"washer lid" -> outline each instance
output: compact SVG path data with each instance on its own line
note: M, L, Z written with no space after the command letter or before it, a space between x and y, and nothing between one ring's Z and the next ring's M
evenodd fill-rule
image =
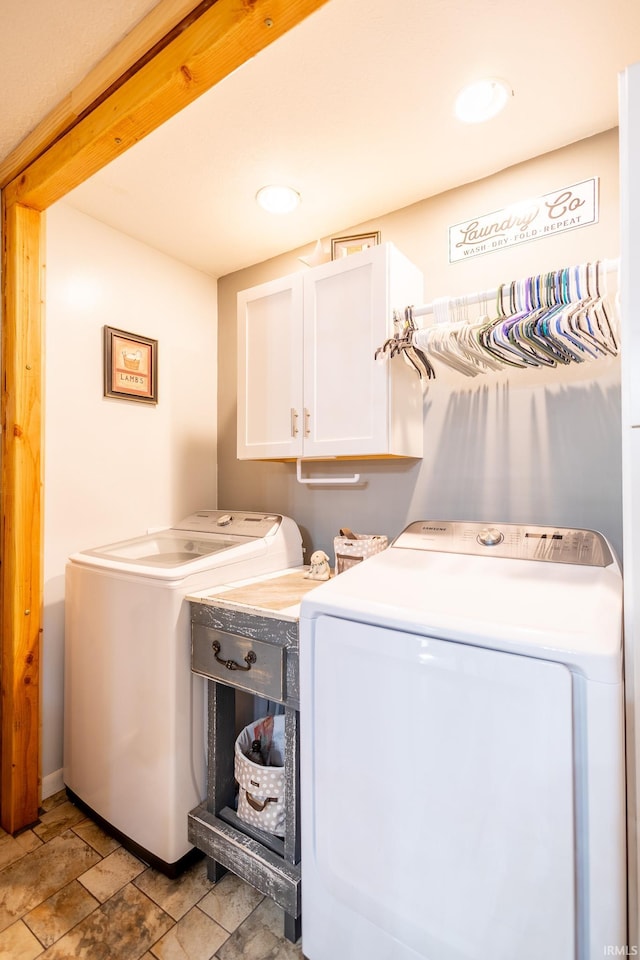
M492 553L488 547L480 555L419 548L404 536L414 525L409 526L388 549L355 566L305 595L301 604L301 626L304 620L325 614L410 632L564 663L590 678L613 683L621 682L622 660L622 578L615 560L605 566L577 563L514 559Z
M69 563L97 568L116 574L138 577L143 577L166 582L177 582L201 573L221 567L232 567L248 559L265 555L269 552L269 542L266 538L229 537L210 534L191 535L168 530L72 554L69 559Z
M192 514L174 527L79 552L70 556L70 562L161 580L179 580L219 566L235 564L251 557L261 556L278 545L283 536L283 517L279 515L215 510L203 510Z
M191 535L172 530L168 530L119 542L90 550L84 551L84 555L139 565L159 567L175 567L236 547L239 541L244 543L239 538L211 537L205 538Z

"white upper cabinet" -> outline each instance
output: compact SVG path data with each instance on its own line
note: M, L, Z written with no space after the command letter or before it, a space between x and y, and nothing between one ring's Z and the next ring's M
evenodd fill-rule
M392 334L393 309L423 302L423 274L392 245L386 244L238 293L238 458L243 459L393 456L422 457L422 390L417 374L401 358L381 363L374 359L375 350Z

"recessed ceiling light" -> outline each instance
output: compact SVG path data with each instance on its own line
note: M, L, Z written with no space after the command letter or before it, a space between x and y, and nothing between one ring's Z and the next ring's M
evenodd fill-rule
M300 201L300 194L291 187L274 185L268 185L260 189L256 195L256 199L260 206L267 211L273 213L288 213L293 211L298 205Z
M505 81L494 78L488 78L470 84L461 90L456 99L455 106L455 113L458 119L464 122L473 123L483 122L493 117L502 110L513 93L512 89Z

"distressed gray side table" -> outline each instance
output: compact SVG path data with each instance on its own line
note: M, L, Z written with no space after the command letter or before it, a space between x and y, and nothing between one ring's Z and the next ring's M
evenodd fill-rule
M299 747L298 616L297 605L302 595L318 583L304 579L304 569L299 569L191 598L192 670L208 679L208 757L206 802L193 810L188 817L189 841L208 856L208 877L216 882L227 868L281 905L285 913L284 930L286 938L295 943L301 933L301 898L299 811ZM234 808L235 691L239 689L283 704L285 716L285 835L281 838L241 821Z

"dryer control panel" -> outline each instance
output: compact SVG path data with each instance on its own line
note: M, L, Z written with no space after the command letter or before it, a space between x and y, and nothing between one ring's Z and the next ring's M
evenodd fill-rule
M282 516L273 514L255 513L243 511L201 510L192 514L179 523L172 529L176 530L203 533L213 533L254 538L263 538L276 533L282 521Z
M495 523L436 521L413 521L395 540L391 547L418 550L500 557L512 559L535 560L591 566L606 567L615 561L605 538L597 531L546 526L525 526L508 523Z

